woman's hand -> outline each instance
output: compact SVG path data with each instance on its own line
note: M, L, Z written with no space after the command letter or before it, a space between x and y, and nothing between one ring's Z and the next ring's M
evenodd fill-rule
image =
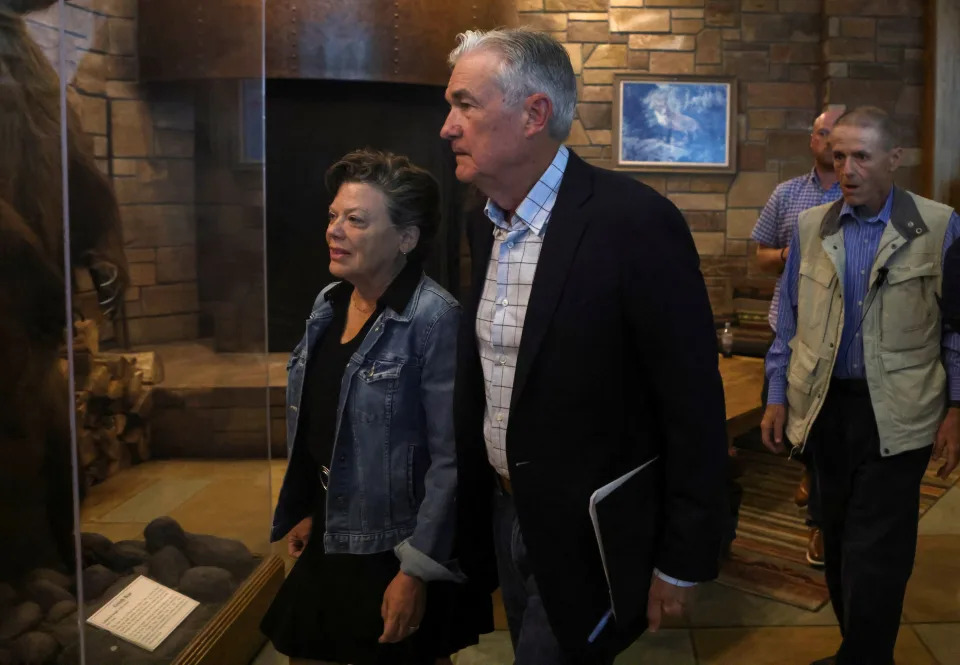
M408 575L401 571L395 577L388 586L384 594L381 610L381 615L384 622L384 631L379 639L379 643L389 643L398 642L409 636L418 629L425 611L425 584L422 580Z
M312 528L312 517L307 517L290 530L287 535L288 553L292 558L299 558L309 540Z

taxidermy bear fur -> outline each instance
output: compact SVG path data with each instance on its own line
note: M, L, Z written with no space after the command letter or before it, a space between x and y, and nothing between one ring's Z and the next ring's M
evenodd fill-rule
M65 131L61 126L60 80L56 71L27 32L22 14L51 6L52 0L0 0L0 265L0 580L11 580L38 566L74 567L74 479L69 414L74 402L57 361L67 328L66 295L71 281L64 263L67 254L73 266L89 269L102 303L114 313L128 281L118 207L109 182L99 170L75 112L68 110ZM65 137L69 219L65 219L62 147ZM69 246L65 241L64 228L69 221Z

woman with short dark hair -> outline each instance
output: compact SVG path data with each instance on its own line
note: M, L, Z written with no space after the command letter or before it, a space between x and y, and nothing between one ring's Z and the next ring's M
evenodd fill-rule
M290 459L276 511L271 539L287 536L289 553L298 560L261 625L278 650L299 662L321 661L356 664L430 664L478 640L474 622L456 618L473 604L463 601L463 577L454 559L457 469L453 425L453 388L460 307L451 295L423 274L422 259L440 223L440 193L434 177L402 156L367 150L350 153L327 171L326 184L335 197L330 207L326 237L330 253L330 272L340 280L321 291L290 361L287 394L287 431Z

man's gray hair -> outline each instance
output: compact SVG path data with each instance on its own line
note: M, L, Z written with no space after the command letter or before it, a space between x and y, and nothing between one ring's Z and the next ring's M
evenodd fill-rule
M448 61L452 68L463 55L480 50L489 50L501 56L502 64L497 75L498 83L505 95L507 104L516 106L529 96L538 93L546 94L553 104L553 113L548 123L548 134L557 141L564 141L569 135L575 112L577 100L577 88L576 77L566 49L554 38L544 33L525 28L487 30L470 30L458 35L458 46L451 52Z

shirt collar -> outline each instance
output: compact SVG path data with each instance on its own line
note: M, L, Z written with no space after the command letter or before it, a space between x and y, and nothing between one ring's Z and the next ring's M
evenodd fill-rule
M839 188L839 180L836 180L831 187L827 190L823 190L822 186L822 182L816 169L816 167L811 169L808 181L816 186L819 190L824 191L828 191Z
M421 262L408 260L407 264L395 278L378 300L377 309L381 311L384 307L388 307L399 314L403 313L420 282L423 275ZM337 306L345 306L353 290L353 286L348 282L344 280L331 289L326 295L326 299Z
M855 213L853 207L844 202L840 212L840 220L843 221L845 217L849 216L858 221L869 223L875 223L880 222L885 225L890 222L891 216L894 191L892 187L883 207L877 215L867 218L861 218Z
M569 149L562 144L551 163L517 208L512 219L506 220L506 212L490 199L488 199L484 212L496 227L510 231L518 220L529 228L538 236L542 236L546 229L557 197L557 193L569 159Z

